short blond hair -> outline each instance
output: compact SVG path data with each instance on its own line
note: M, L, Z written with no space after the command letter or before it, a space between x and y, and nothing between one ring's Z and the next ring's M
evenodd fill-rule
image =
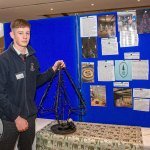
M11 28L11 30L15 28L22 28L27 27L31 28L31 26L29 22L23 19L17 19L13 21L12 21L10 26Z

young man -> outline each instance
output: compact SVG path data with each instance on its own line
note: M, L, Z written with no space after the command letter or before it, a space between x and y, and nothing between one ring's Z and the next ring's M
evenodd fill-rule
M36 106L34 102L34 98L36 90L36 87L41 85L47 82L51 78L58 67L65 67L64 61L60 60L56 61L52 67L45 72L41 74L39 68L38 62L34 54L35 53L31 46L28 45L30 38L30 24L26 21L22 19L17 19L11 23L11 30L10 35L13 40L9 47L5 52L0 55L0 117L1 121L0 128L1 133L0 140L0 149L5 150L13 150L18 137L18 150L31 150L35 134L35 120L37 111Z

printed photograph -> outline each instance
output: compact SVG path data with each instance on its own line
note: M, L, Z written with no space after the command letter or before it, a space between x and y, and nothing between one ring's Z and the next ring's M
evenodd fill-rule
M116 19L115 15L106 15L104 16L99 16L98 19L98 36L102 38L107 38L116 37Z
M128 11L124 12L119 12L117 13L118 17L118 30L121 31L133 31L137 30L136 15L136 11Z
M90 92L91 106L106 106L106 87L105 86L95 85L91 85L90 88Z
M137 30L138 34L150 33L150 9L146 9L142 10L138 10L136 11L137 17Z
M116 107L132 107L132 89L130 88L115 88L113 89L114 95L114 103Z
M82 82L94 82L94 62L82 62Z
M97 50L96 41L96 37L88 37L86 38L82 38L82 57L85 58L97 58Z

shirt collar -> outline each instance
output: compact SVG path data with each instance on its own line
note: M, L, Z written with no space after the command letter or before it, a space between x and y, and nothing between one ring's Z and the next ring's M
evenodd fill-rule
M17 49L14 47L14 44L13 47L14 49L18 55L21 55L21 52ZM25 55L28 56L29 54L28 49L26 47Z

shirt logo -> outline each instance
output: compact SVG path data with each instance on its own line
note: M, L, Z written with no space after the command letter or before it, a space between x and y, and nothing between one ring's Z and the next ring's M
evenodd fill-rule
M35 71L35 68L34 63L31 63L30 66L30 71Z

